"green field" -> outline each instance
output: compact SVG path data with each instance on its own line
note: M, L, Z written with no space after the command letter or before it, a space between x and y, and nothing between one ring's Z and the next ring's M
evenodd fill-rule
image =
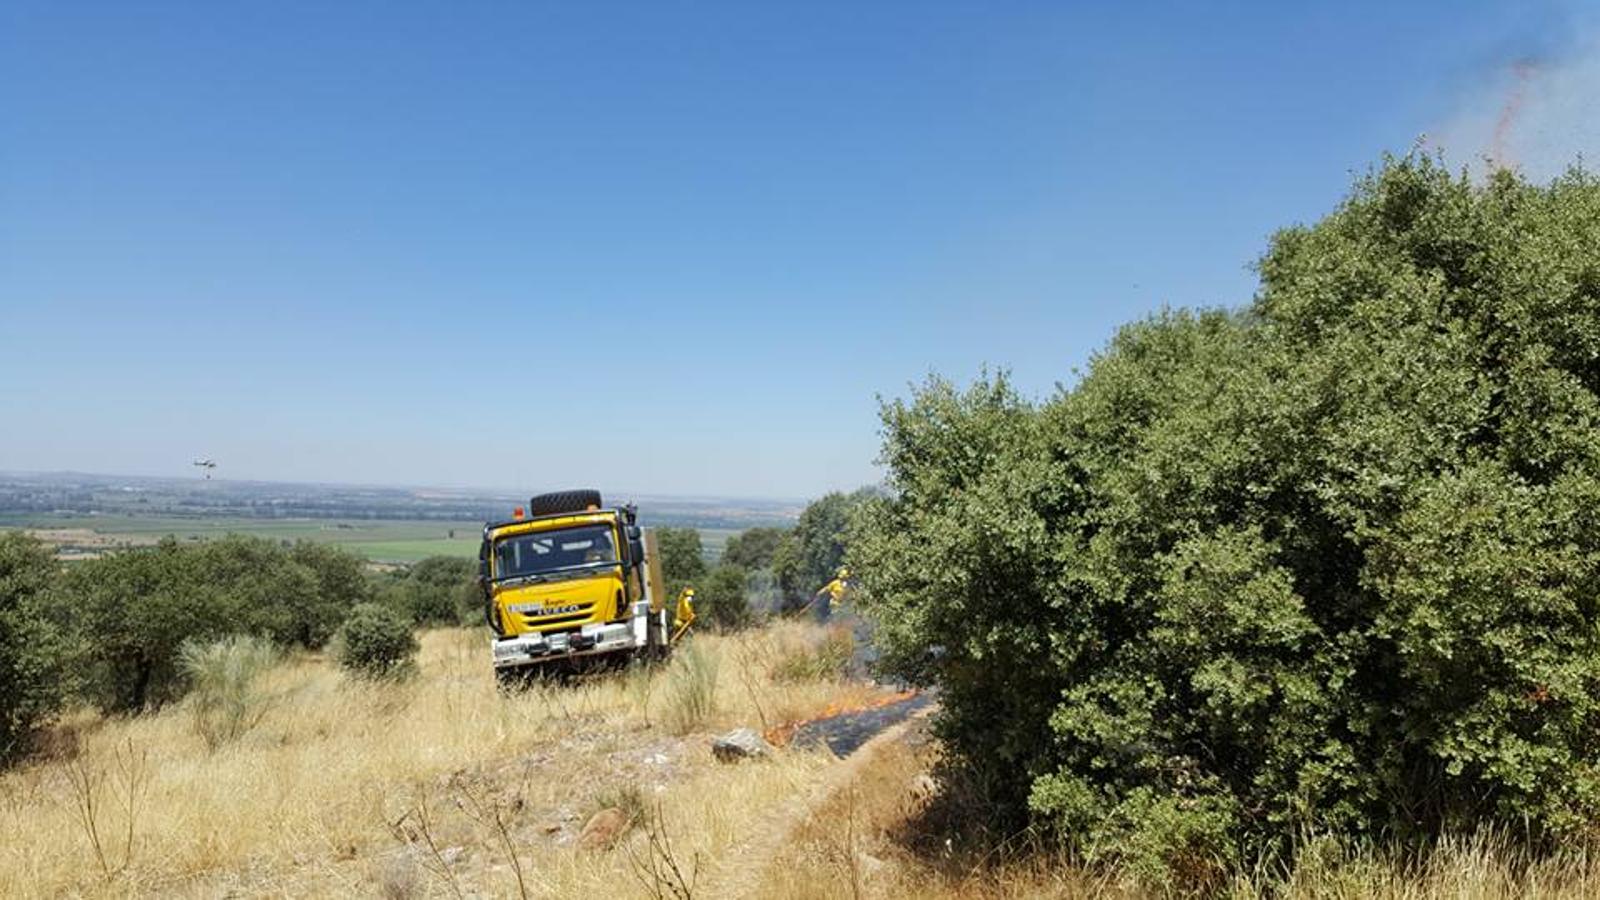
M31 515L0 517L0 528L65 529L89 530L105 537L143 543L171 535L181 540L203 540L230 534L243 534L277 540L305 540L336 545L376 562L412 562L430 555L475 556L483 523L415 520L380 521L374 520L275 519L230 517L206 518L112 515Z
M709 563L720 559L729 537L739 534L742 529L716 528L699 528L704 553Z
M205 518L117 515L52 515L0 516L0 528L63 529L89 530L106 537L144 544L171 534L181 540L203 540L230 534L242 534L278 540L307 540L340 546L373 562L410 563L431 555L475 557L483 523L421 520L364 520L274 519L233 517ZM739 529L704 528L700 530L708 562L719 558L728 538Z
M471 558L476 557L479 546L479 538L464 539L459 537L455 539L390 540L335 542L347 549L374 561L385 562L412 562L430 556L438 555Z

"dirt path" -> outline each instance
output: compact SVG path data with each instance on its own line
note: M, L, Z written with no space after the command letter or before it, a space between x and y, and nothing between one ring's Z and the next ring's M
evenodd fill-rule
M780 807L752 836L733 848L709 882L695 889L696 895L715 898L758 897L772 861L793 839L793 835L810 817L814 811L851 786L883 748L893 745L936 709L930 698L920 695L902 703L869 712L880 714L867 724L895 721L897 707L907 713L896 722L873 735L829 771L823 781L806 794L797 797ZM845 730L853 742L864 735L859 727Z

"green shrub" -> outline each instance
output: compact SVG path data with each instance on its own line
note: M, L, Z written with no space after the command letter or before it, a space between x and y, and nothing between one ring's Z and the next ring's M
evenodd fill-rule
M833 492L809 503L802 512L794 528L782 533L771 553L770 564L783 597L783 607L790 609L799 608L812 599L816 591L832 580L845 559L848 524L855 510L876 495L874 489L864 488L849 494Z
M669 596L675 597L685 586L696 585L707 575L707 570L701 538L699 531L691 527L657 527L655 531L661 559L662 575Z
M255 726L270 708L271 698L259 686L260 679L276 664L279 654L276 647L266 640L252 636L237 635L209 644L185 643L180 650L180 666L189 683L188 702L193 713L195 728L209 749L215 750L222 745L236 740Z
M341 666L351 673L361 677L377 679L405 677L414 670L414 660L418 645L413 634L410 621L379 604L362 604L353 609L340 630L337 656Z
M63 628L50 620L48 603L59 576L59 566L41 542L21 532L0 533L0 761L6 761L24 750L31 735L61 708L71 685L73 646Z
M315 591L308 601L294 611L293 624L288 641L312 649L320 648L332 638L350 609L359 604L373 600L373 592L365 571L366 563L361 557L335 546L302 540L295 543L288 553L289 560L310 572L315 582Z
M719 562L739 566L751 572L771 567L775 554L790 529L774 527L753 527L728 537Z
M86 662L88 696L108 710L137 711L179 698L186 687L179 661L179 649L186 643L206 644L232 633L261 634L282 646L321 647L352 605L367 599L370 591L358 558L340 550L303 542L290 548L270 540L235 535L205 543L185 544L168 537L155 546L125 550L72 566L64 582L59 614L93 650Z
M199 579L201 583L184 587L217 591L232 609L235 621L215 623L220 631L268 634L278 644L302 643L308 646L316 645L315 637L329 614L321 609L320 583L315 572L292 559L286 548L276 541L250 536L232 535L190 546L179 545L178 553L188 558L185 565L171 569L171 574ZM342 609L331 612L335 623L340 620Z
M415 623L422 625L449 625L481 621L481 595L476 586L477 564L475 560L433 555L418 561L407 568L399 578L402 603L409 609Z
M139 712L180 697L185 686L178 660L181 646L188 642L207 643L241 628L254 629L260 620L217 582L209 579L197 547L187 547L168 537L155 546L117 552L98 559L74 564L68 571L62 601L64 612L92 650L85 658L87 696L109 711Z
M742 568L734 565L722 564L713 569L703 582L703 586L697 591L694 601L697 617L713 627L721 629L733 629L747 626L753 617L746 591L747 572Z
M1600 383L1600 183L1578 172L1538 188L1504 172L1477 186L1423 158L1386 162L1322 223L1279 233L1261 264L1262 287L1253 305L1239 312L1167 313L1123 329L1077 384L1039 406L1020 399L1001 376L960 391L938 380L883 410L892 495L862 513L851 554L890 666L943 685L941 729L956 760L997 791L1001 812L1049 825L1088 860L1131 864L1151 882L1203 881L1224 866L1290 848L1296 835L1330 833L1414 843L1491 826L1538 846L1586 830L1600 810Z

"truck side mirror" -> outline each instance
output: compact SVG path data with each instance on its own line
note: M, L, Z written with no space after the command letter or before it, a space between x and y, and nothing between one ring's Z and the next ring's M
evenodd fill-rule
M630 536L629 547L629 551L632 562L636 565L644 565L644 550L642 540L636 535Z

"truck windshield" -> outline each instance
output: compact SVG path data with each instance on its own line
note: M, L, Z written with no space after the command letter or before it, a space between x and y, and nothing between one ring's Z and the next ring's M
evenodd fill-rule
M616 563L617 557L611 526L602 524L518 535L498 540L494 546L494 576L496 580L534 575L594 563Z

